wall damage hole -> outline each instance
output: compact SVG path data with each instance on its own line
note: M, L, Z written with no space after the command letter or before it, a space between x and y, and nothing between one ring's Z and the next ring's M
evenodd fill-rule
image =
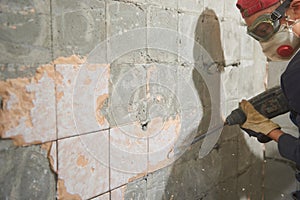
M141 123L142 130L145 131L147 130L147 127L149 122L147 121L148 122Z

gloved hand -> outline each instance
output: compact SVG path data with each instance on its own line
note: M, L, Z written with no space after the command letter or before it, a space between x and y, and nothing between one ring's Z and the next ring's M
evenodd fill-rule
M280 126L269 119L260 114L258 111L256 111L252 104L245 100L242 100L240 103L240 107L246 115L247 119L245 123L241 125L242 128L251 130L257 133L261 133L265 135L268 135L272 130L276 129L280 129Z
M266 143L270 141L272 141L272 139L266 135L262 134L263 133L258 133L249 129L246 129L242 128L246 133L247 131L247 134L251 137L256 137L258 141L258 142L262 143Z

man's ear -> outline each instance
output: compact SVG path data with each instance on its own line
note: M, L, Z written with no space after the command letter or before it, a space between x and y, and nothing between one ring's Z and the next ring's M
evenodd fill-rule
M289 16L293 19L299 19L300 17L300 0L293 0L290 5L290 8L292 9L290 9L292 13L287 12L289 13L286 14L291 15Z
M293 0L290 5L290 7L295 7L299 6L300 0Z

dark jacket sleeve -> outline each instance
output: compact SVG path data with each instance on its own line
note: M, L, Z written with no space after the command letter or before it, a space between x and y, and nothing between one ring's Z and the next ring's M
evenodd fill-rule
M285 71L281 76L281 87L288 101L291 112L292 121L300 128L300 51L299 50L289 63ZM278 143L278 148L281 155L286 158L296 162L297 165L300 165L300 139L288 134L284 134L279 137Z
M284 72L281 76L281 86L282 90L286 97L287 98L290 109L299 114L300 114L300 51L298 51L298 52L294 57L289 63L285 71Z
M284 134L279 137L278 144L279 154L280 152L281 156L296 162L297 165L300 165L300 139L293 136L289 134Z

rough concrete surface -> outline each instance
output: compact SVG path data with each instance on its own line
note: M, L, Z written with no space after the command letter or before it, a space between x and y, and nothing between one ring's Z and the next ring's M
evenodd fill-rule
M27 147L15 147L10 140L0 140L0 186L1 184L0 193L0 199L41 199L50 200L55 199L56 193L56 185L55 176L50 168L47 156L47 152L44 148L43 150L40 145Z
M51 25L50 2L49 0L39 1L31 0L27 0L22 2L16 1L1 1L1 8L0 19L1 29L0 44L1 54L0 56L1 64L26 64L30 65L36 63L43 63L51 61L52 57L51 52Z
M249 153L245 156L240 154L249 151L244 144L238 145L239 139L243 140L238 131L234 128L225 128L219 142L207 158L201 159L198 158L198 154L199 144L195 144L192 148L183 155L172 165L152 173L141 179L127 185L125 192L126 199L162 199L166 200L173 199L205 199L209 200L220 199L241 199L245 198L256 199L261 199L263 196L263 190L258 189L263 187L263 179L260 173L262 168L263 160L257 160L255 154ZM234 131L237 133L228 137Z

